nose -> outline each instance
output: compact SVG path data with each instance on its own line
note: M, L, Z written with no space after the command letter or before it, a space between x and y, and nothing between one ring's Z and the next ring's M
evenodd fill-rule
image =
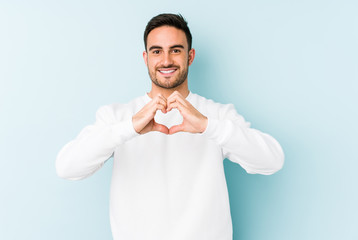
M173 60L171 55L170 52L165 52L165 54L163 54L163 65L165 66L169 66L173 64Z

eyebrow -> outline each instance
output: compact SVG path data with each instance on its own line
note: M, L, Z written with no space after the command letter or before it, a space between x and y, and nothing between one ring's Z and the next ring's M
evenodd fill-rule
M169 48L171 49L176 48L180 48L184 49L184 46L179 44L175 45L174 45ZM154 45L150 47L149 50L150 51L154 49L164 49L160 46Z
M170 47L171 49L174 48L180 48L184 49L184 46L179 44L178 45L174 45Z

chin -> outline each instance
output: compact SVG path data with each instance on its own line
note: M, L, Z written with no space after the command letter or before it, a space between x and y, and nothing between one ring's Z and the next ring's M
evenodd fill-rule
M174 87L178 84L177 83L176 79L157 79L157 83L158 83L157 85L161 86L161 87L169 89Z

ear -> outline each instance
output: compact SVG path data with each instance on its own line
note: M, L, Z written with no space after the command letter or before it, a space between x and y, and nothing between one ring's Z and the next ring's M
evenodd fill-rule
M193 48L189 50L189 54L188 58L189 62L189 67L191 65L194 60L195 56L195 49Z
M143 51L143 58L146 65L147 66L148 66L147 62L147 58L148 56L146 51Z

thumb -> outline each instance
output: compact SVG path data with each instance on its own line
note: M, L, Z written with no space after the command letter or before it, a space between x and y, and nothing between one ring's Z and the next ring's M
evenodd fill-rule
M169 134L173 134L179 132L184 131L184 124L179 124L181 125L176 125L171 127L169 130Z
M152 131L157 131L161 132L165 134L169 134L169 130L165 125L159 124L154 121L153 120L153 124Z

